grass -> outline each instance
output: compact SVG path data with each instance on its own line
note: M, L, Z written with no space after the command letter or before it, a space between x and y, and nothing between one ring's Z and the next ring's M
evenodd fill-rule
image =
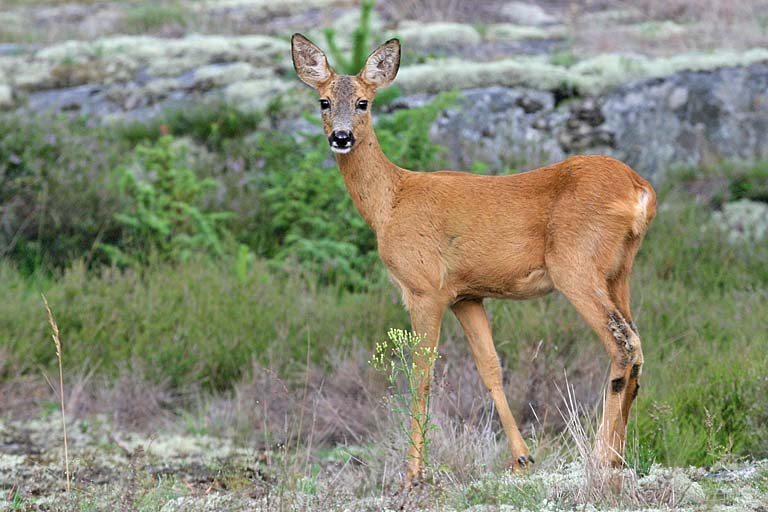
M229 259L215 263L195 260L176 265L156 263L140 270L105 269L94 273L79 264L56 276L29 281L7 263L0 266L0 281L4 296L0 304L0 346L7 355L4 376L29 374L56 361L45 339L45 323L37 308L39 290L45 293L70 341L63 367L70 372L87 367L112 378L131 368L176 394L185 389L230 393L247 381L285 390L285 399L301 405L330 392L323 432L314 439L365 439L371 422L354 414L366 415L382 388L370 385L342 422L333 420L333 412L360 383L374 346L391 327L408 328L407 316L398 302L396 291L382 279L363 292L317 285L314 278L300 273L283 274L256 260L243 275ZM641 333L646 362L637 409L630 428L639 431L639 449L632 453L638 465L709 465L732 458L765 456L768 436L763 370L766 366L764 318L768 317L768 248L762 245L730 245L717 230L707 229L709 209L686 200L685 192L671 188L661 193L660 209L638 259L633 280L633 308ZM564 425L557 413L557 385L563 386L562 368L566 368L578 402L598 406L607 359L593 334L563 297L553 295L541 300L524 302L490 301L492 322L507 381L507 390L515 413L529 431L537 424L530 407L542 420L536 429L557 433ZM446 316L442 348L461 362L473 387L478 383L456 320ZM314 377L308 399L294 396L302 387L307 354ZM436 374L455 366L439 359ZM475 399L484 400L483 390L477 386ZM324 375L335 375L323 387ZM351 360L341 354L361 354ZM468 415L462 408L450 414ZM351 371L346 381L340 375Z
M66 486L67 494L71 493L71 482L69 464L66 418L66 411L64 393L62 354L62 347L60 339L59 330L47 300L43 294L42 296L43 300L48 317L48 320L52 330L52 337L55 347L59 373L59 388L61 424L62 429L66 478Z
M178 1L167 1L158 3L142 3L131 6L126 10L123 22L126 29L132 33L146 33L156 31L170 25L175 25L184 26L188 18L187 8Z

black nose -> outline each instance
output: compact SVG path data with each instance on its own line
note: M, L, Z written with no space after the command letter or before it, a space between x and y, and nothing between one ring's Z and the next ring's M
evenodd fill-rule
M344 130L334 130L331 134L329 138L329 143L333 146L341 148L349 147L353 145L355 140L353 135L350 131Z

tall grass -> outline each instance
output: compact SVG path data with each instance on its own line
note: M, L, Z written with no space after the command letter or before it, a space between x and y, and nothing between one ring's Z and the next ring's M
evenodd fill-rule
M44 303L48 318L48 321L52 330L52 338L54 342L58 366L59 384L60 410L63 440L65 468L66 476L66 488L68 495L71 490L68 444L66 420L66 411L64 393L64 384L62 358L62 347L59 333L59 329L47 300L43 294L42 299Z
M249 375L255 363L285 379L288 387L303 385L290 377L304 372L307 336L311 336L310 361L317 374L338 377L349 353L370 352L390 327L408 328L408 320L395 291L383 278L361 293L338 287L318 286L312 275L276 272L258 260L244 273L231 261L192 261L180 264L154 263L139 271L106 269L94 274L79 263L56 276L31 282L7 263L0 264L0 345L16 375L55 363L37 307L38 289L57 305L60 325L69 335L71 348L63 358L65 371L82 365L82 353L104 375L117 375L121 368L142 365L148 379L182 389L191 385L224 392ZM768 365L764 319L768 317L768 246L730 245L722 234L708 227L708 208L685 200L677 191L663 194L660 210L637 260L632 286L633 309L641 334L646 362L637 407L630 428L638 430L638 448L629 454L639 466L648 467L655 462L677 465L711 464L729 457L768 455L768 400L764 370ZM515 413L526 428L557 432L564 426L557 412L557 385L563 386L562 369L567 368L577 401L598 407L608 361L602 346L566 300L555 294L540 300L523 302L489 301L495 337L505 370L507 392ZM364 440L366 422L346 417L347 424L330 422L328 440L353 434ZM441 351L466 345L456 320L447 315ZM358 384L340 382L339 395L358 389ZM456 357L472 361L463 347ZM445 361L439 360L436 371L438 376ZM364 401L356 414L368 409ZM460 408L450 414L465 415Z

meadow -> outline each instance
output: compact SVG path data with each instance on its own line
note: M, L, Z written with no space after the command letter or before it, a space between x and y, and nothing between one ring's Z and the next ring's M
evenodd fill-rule
M281 115L280 103L259 114L244 114L220 103L166 113L151 122L90 125L85 119L5 114L0 121L0 382L6 438L35 424L47 432L38 445L58 455L54 422L58 402L43 376L56 374L56 355L41 294L46 296L62 334L65 387L77 466L73 502L81 509L157 509L177 498L216 495L225 500L247 496L268 508L333 508L358 499L358 509L395 506L405 443L397 425L403 422L381 398L388 394L387 379L367 362L390 328L409 328L408 318L375 253L375 240L355 211L318 129L296 134L275 131L271 118ZM747 463L758 475L746 486L764 498L768 469L756 461L768 457L768 246L718 227L712 212L737 199L766 200L768 163L724 162L715 168L673 168L658 189L660 207L637 259L632 284L633 308L643 341L645 360L641 391L629 425L628 482L622 494L583 494L578 485L552 484L547 474L577 482L586 457L580 447L595 424L609 363L600 343L564 298L556 294L530 302L489 301L508 397L540 464L528 481L504 474L506 450L492 407L479 381L456 320L446 316L435 376L431 477L407 506L462 508L485 503L537 508L546 501L557 509L590 502L603 506L677 506L693 482L703 493L693 505L733 504L737 500L704 475ZM377 132L387 154L401 166L427 170L443 168L443 149L429 140L428 130L439 111L460 100L445 94L426 106L379 116ZM150 447L168 436L226 444L216 462L200 462L187 453L180 467L164 473L150 469L170 456ZM21 484L6 490L10 506L29 509L37 502ZM698 466L674 498L672 470ZM115 468L87 451L95 447L126 458ZM37 492L54 497L61 485L60 474ZM234 500L222 508L253 507ZM50 469L61 463L51 455Z

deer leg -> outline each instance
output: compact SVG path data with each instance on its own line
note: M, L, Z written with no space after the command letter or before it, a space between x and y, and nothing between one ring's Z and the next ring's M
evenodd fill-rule
M519 469L534 461L529 454L528 449L509 407L503 388L502 370L492 337L491 327L481 300L463 300L454 304L451 308L461 325L466 335L479 373L484 384L490 393L494 403L509 443L512 455L512 465L514 469Z
M604 463L619 467L623 462L626 430L627 406L627 384L639 374L632 369L642 361L639 338L616 304L608 296L606 284L601 284L600 278L585 282L572 276L559 282L552 275L556 286L569 300L601 339L611 359L610 381L604 396L603 418L599 432L596 449L597 455Z
M409 453L405 482L406 486L421 475L424 456L424 439L427 415L427 404L430 388L433 366L435 358L423 349L436 350L439 341L441 318L446 305L442 302L425 298L415 299L411 296L410 305L410 311L413 331L421 337L419 349L415 350L413 355L415 387L417 392L416 396L412 397L411 410L411 433Z
M639 390L639 377L642 371L643 355L638 330L633 320L630 308L630 275L634 257L640 245L639 240L634 239L629 241L625 253L625 259L617 274L607 281L609 295L628 324L631 330L637 338L636 343L636 358L630 370L623 397L622 410L624 424L628 424L629 414Z

